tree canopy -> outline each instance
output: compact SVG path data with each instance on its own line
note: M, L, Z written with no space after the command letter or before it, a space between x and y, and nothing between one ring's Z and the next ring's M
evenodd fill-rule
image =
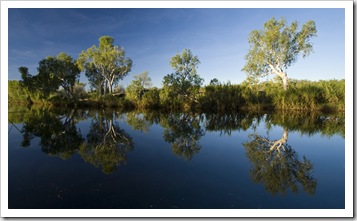
M108 89L110 95L113 91L113 85L124 78L131 70L133 63L131 59L126 57L126 53L123 47L113 45L114 39L109 36L103 36L99 38L99 47L94 45L86 50L81 52L79 56L78 63L82 71L86 71L87 77L88 75L92 85L96 85L101 84L101 88L96 88L101 91L103 89L105 95Z
M151 79L152 78L148 77L148 73L149 72L145 71L144 72L138 75L135 75L133 80L126 89L126 94L129 99L138 100L140 100L142 97L144 93L144 91L148 89L152 86Z
M48 98L50 94L56 92L61 86L65 91L67 96L73 98L73 87L77 81L80 74L80 70L72 57L61 51L56 57L52 56L48 56L47 58L43 59L39 62L38 71L37 75L33 76L29 73L27 67L21 67L18 69L21 74L22 79L21 83L28 91L40 93L42 98Z
M313 46L310 40L315 36L317 32L315 22L311 20L305 23L299 31L297 21L292 22L290 26L288 26L286 20L282 17L279 22L274 17L263 24L265 25L262 30L255 30L251 32L248 39L250 46L249 52L245 57L247 62L242 70L248 74L248 76L259 77L265 76L269 74L275 74L281 78L283 82L284 90L288 90L288 80L286 70L291 65L296 62L300 53L304 58L313 51Z
M198 65L200 62L197 56L194 56L189 49L184 49L181 54L177 54L171 58L170 65L176 72L169 74L165 76L163 81L164 87L170 87L170 88L175 96L179 95L185 99L196 101L196 96L199 89L203 82L203 79L199 77L196 70Z

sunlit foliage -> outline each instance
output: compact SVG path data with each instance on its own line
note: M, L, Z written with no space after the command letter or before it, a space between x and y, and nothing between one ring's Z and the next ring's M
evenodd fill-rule
M100 96L103 89L104 96L107 91L111 94L113 91L113 87L118 81L123 79L131 70L133 63L131 59L126 57L126 53L124 48L114 45L114 39L109 36L103 36L99 38L99 47L94 45L86 50L81 52L77 61L78 65L80 66L81 70L86 72L87 78L88 76L92 86L94 86L99 92Z
M181 54L177 54L171 58L170 65L174 69L174 73L169 74L164 77L163 82L163 90L160 95L160 99L162 99L164 105L168 105L172 103L176 105L187 102L197 102L200 87L203 83L203 79L197 74L197 67L200 62L197 56L194 56L189 49L185 49Z
M250 33L248 40L250 47L249 51L245 58L247 62L242 70L252 77L258 77L265 76L269 74L274 74L280 77L283 82L283 86L286 91L288 88L288 80L286 70L291 65L296 62L300 53L304 58L311 53L313 48L312 44L310 41L312 37L316 36L317 31L316 29L315 22L311 20L305 23L299 31L298 28L298 21L293 21L289 27L286 21L283 17L278 22L274 17L263 24L265 25L262 30L255 30Z

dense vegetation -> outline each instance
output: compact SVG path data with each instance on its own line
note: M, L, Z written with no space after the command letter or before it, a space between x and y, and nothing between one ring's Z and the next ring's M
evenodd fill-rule
M191 110L210 112L227 112L236 111L244 109L265 109L286 110L288 109L301 110L343 111L345 107L345 80L321 80L316 82L304 80L290 80L290 88L286 91L280 90L280 83L272 81L265 82L253 85L244 82L236 85L228 84L207 85L199 87L196 96L198 101L184 100L175 95L170 87L159 88L145 88L134 80L133 84L129 85L126 93L123 89L120 96L109 96L97 97L95 92L86 92L81 84L74 85L74 93L79 99L76 101L64 98L62 90L52 94L50 99L46 100L38 98L35 93L30 93L17 81L9 81L9 102L11 106L17 103L25 104L32 102L55 106L60 106L105 107L103 106L130 109L136 108L140 109Z

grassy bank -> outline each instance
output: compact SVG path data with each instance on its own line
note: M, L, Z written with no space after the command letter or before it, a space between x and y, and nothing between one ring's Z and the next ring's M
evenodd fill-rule
M123 94L116 96L110 95L99 97L89 93L84 94L74 99L63 98L60 94L54 94L48 99L45 100L37 98L35 94L29 94L15 82L9 82L9 105L17 105L30 104L61 107L83 107L106 108L135 109L157 109L169 111L172 110L187 110L209 112L229 112L243 110L279 110L330 111L344 111L345 105L345 80L339 80L319 81L315 82L311 81L291 80L289 89L284 91L279 83L269 81L258 84L250 84L244 83L235 85L229 84L225 84L209 85L201 88L196 96L196 100L189 99L172 94L169 89L165 88L159 89L155 88L147 90L142 95L135 98L127 97Z

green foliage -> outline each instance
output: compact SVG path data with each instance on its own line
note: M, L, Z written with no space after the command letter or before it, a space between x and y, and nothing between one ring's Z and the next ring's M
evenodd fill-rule
M263 118L262 114L249 111L251 112L236 112L214 113L206 113L205 116L206 120L205 121L205 127L207 131L218 131L221 135L226 134L230 136L233 131L239 131L243 130L243 131L247 130L252 127L255 128L261 122Z
M127 112L126 119L126 123L130 126L135 130L138 130L142 132L148 132L151 125L151 123L146 120L144 115L140 113L133 111L128 113Z
M9 80L8 83L8 95L9 103L27 103L29 95L28 91L23 87L21 85L19 81L11 80Z
M87 138L86 142L82 143L79 149L79 153L85 161L90 163L97 167L101 167L103 172L107 174L109 173L113 173L119 165L126 162L126 154L134 149L134 144L132 138L122 129L120 127L118 123L114 117L117 116L112 112L108 112L108 115L100 114L96 116L92 116L93 118Z
M249 51L245 58L247 62L242 70L247 73L247 75L255 78L268 75L269 74L276 74L284 81L284 89L287 89L287 80L286 69L297 61L298 55L301 54L304 58L312 52L312 45L310 41L312 37L316 36L316 29L315 22L310 20L302 26L301 30L298 32L298 24L295 20L289 27L283 17L279 22L273 18L264 23L263 30L255 30L251 32L248 39L250 46Z
M302 160L300 160L296 152L287 144L288 134L287 130L285 130L282 138L278 140L271 140L256 134L249 135L250 140L242 145L246 148L246 154L253 165L252 169L250 171L251 179L255 182L264 184L267 191L273 194L281 193L285 193L290 189L294 192L298 192L298 186L301 185L306 192L312 195L315 193L317 183L315 178L312 177L313 164L304 156Z
M198 76L196 69L200 62L197 56L193 56L192 52L188 49L184 49L182 54L177 54L171 58L170 65L176 72L169 74L164 77L163 84L163 90L165 90L162 96L161 96L165 103L171 103L172 99L176 100L172 102L176 107L176 102L180 103L191 102L197 102L200 86L203 82L203 79Z
M279 111L272 114L268 114L265 119L267 128L269 128L273 125L281 126L285 128L290 131L296 131L302 134L311 135L318 133L326 136L339 135L344 138L345 134L345 116L343 112L333 113L334 114L326 113L321 113L314 111L290 111Z
M131 59L125 56L126 53L123 47L113 45L114 41L113 37L107 36L103 36L99 38L99 47L94 45L86 50L81 52L78 59L78 64L82 71L85 71L89 81L91 82L91 86L96 88L101 96L103 89L104 96L108 90L110 94L113 92L113 85L117 84L119 80L122 80L131 70L133 63Z
M185 113L171 113L163 119L162 117L161 125L165 128L164 133L164 140L172 144L171 145L172 150L178 157L182 157L186 160L191 160L195 154L197 154L201 148L199 144L200 138L204 135L204 131L200 124L200 116L196 115L192 115Z
M281 83L272 81L252 84L246 81L239 85L224 84L218 85L209 85L204 88L204 92L199 100L200 106L200 110L211 112L230 112L245 109L256 109L299 110L314 110L333 111L344 110L345 94L344 90L345 86L344 80L339 80L321 81L315 82L303 80L290 80L291 84L289 90L285 91L280 90Z
M222 85L209 85L205 87L205 91L204 96L201 97L200 101L202 109L208 111L216 111L220 112L229 111L234 111L238 110L240 106L244 104L244 101L242 95L242 89L240 85L232 85L224 84Z
M150 89L146 92L144 93L142 98L141 105L145 108L159 108L160 102L160 90L156 88L151 88L153 89Z
M79 147L83 140L82 136L79 130L76 129L75 123L80 113L73 110L68 111L61 113L50 111L47 109L32 109L24 114L26 115L22 117L23 121L23 126L20 132L23 134L23 139L21 145L24 147L30 146L32 140L34 136L40 137L40 143L42 151L50 155L55 155L60 157L63 159L67 159L74 154L76 149ZM13 118L9 117L9 121Z
M50 56L44 59L39 62L38 73L37 75L33 76L28 73L28 69L25 67L20 67L19 71L21 74L22 79L21 84L25 89L27 91L32 94L32 97L43 99L48 99L55 95L59 88L59 87L63 88L66 98L74 98L73 91L73 87L77 81L79 77L80 71L77 65L73 59L68 55L62 52L55 57Z
M130 83L126 90L126 98L134 102L138 102L138 101L142 100L144 93L152 86L151 79L152 78L148 77L148 72L146 71L142 73L134 76L134 80Z
M335 80L314 82L308 81L293 81L290 89L286 91L279 91L271 92L274 105L276 109L288 109L311 110L322 110L326 107L334 108L337 110L344 110L345 94L345 84L344 80Z
M221 84L217 78L215 78L211 80L209 84L210 85L212 86L219 85Z

